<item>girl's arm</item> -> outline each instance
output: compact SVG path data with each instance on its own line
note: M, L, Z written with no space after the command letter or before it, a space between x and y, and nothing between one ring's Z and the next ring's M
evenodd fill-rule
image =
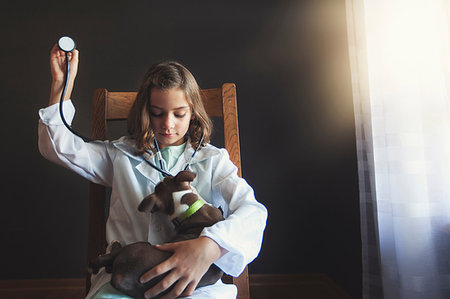
M109 186L112 182L112 162L108 151L109 145L107 142L94 142L86 143L80 138L72 134L63 124L59 114L59 105L60 99L64 85L66 69L65 54L55 43L50 53L50 66L52 78L52 82L49 102L49 106L39 111L38 145L40 153L46 158L51 161L74 171L89 180L97 183ZM74 107L69 99L72 91L78 67L78 49L68 53L70 66L69 83L68 81L63 107L66 120L70 124L73 118L75 111Z
M233 276L239 276L247 265L256 258L261 248L264 231L268 214L266 208L255 199L254 191L245 180L237 175L237 168L231 161L227 152L223 149L223 154L214 168L215 170L212 181L213 195L213 200L221 199L228 203L228 212L225 208L226 219L210 227L205 228L201 234L201 236L207 237L215 241L226 253L214 263L226 273Z
M55 104L39 110L38 145L41 155L50 161L69 169L73 171L92 182L111 187L113 174L113 165L112 161L113 157L112 146L108 141L102 141L84 142L80 137L76 136L65 127L59 115L59 104ZM75 109L70 100L64 102L63 107L66 120L70 126L75 113Z

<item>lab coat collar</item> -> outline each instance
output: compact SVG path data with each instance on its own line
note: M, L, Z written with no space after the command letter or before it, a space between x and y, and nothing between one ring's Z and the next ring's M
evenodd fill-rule
M215 147L209 144L207 144L207 145L200 148L195 155L190 164L191 165L198 163L210 158L219 154L219 150ZM182 156L184 157L183 165L186 165L189 161L194 153L195 150L192 145L190 141L190 139L187 140L186 148Z
M127 136L124 136L117 140L112 141L112 145L117 149L133 160L134 160L138 163L135 167L141 174L153 183L156 184L160 181L159 173L148 164L141 155L138 155L134 140ZM144 156L148 161L154 161L154 154L145 153Z
M142 157L141 156L137 154L137 151L134 140L127 136L124 136L119 139L114 141L112 141L112 145L119 150L129 157L135 160L141 161ZM152 158L155 155L151 155Z

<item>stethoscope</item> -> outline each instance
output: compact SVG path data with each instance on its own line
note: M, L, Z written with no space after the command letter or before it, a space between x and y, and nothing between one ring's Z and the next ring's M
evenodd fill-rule
M84 140L85 142L89 142L94 141L87 137L83 136L77 132L66 122L63 111L63 104L66 91L69 80L69 76L70 66L68 55L71 52L75 49L76 45L73 39L67 36L62 36L58 41L58 45L59 49L65 52L66 68L66 74L63 89L60 100L59 110L61 118L63 123L70 132ZM160 165L159 167L147 159L142 157L145 162L153 168L161 173L163 177L173 176L171 173L164 169L163 160L157 139L155 136L153 140ZM203 142L204 136L202 132L201 139L194 151L189 160L184 168L186 171L190 166L194 157L200 148ZM147 151L148 154L153 154L149 151Z
M68 54L74 50L76 46L74 40L67 36L62 36L58 41L58 45L59 49L65 52L66 69L66 73L65 80L60 100L59 110L61 118L63 123L67 128L67 129L75 135L81 138L86 142L92 141L90 138L83 136L74 130L72 128L66 121L64 116L63 109L63 104L69 80L70 64Z
M157 156L159 161L160 167L157 166L152 163L146 159L144 159L150 166L157 170L165 177L169 176L173 176L172 174L164 169L163 160L159 146L156 136L153 140L155 147ZM190 166L192 162L194 157L198 151L203 142L204 137L203 132L200 141L186 164L186 165L183 170L187 170ZM151 152L147 151L148 154L151 154Z

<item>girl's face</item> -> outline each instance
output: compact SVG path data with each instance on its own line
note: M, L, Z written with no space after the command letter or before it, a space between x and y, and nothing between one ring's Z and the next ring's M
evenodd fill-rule
M192 115L191 108L188 102L184 91L177 88L172 88L167 90L163 90L158 88L152 88L150 95L150 120L160 148L172 145L181 145L184 141L184 137L188 130Z

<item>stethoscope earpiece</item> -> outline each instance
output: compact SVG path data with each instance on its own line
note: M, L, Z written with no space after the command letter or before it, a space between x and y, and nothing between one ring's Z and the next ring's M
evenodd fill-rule
M70 52L74 50L76 45L73 39L67 36L62 36L58 41L58 46L62 51L66 52Z

